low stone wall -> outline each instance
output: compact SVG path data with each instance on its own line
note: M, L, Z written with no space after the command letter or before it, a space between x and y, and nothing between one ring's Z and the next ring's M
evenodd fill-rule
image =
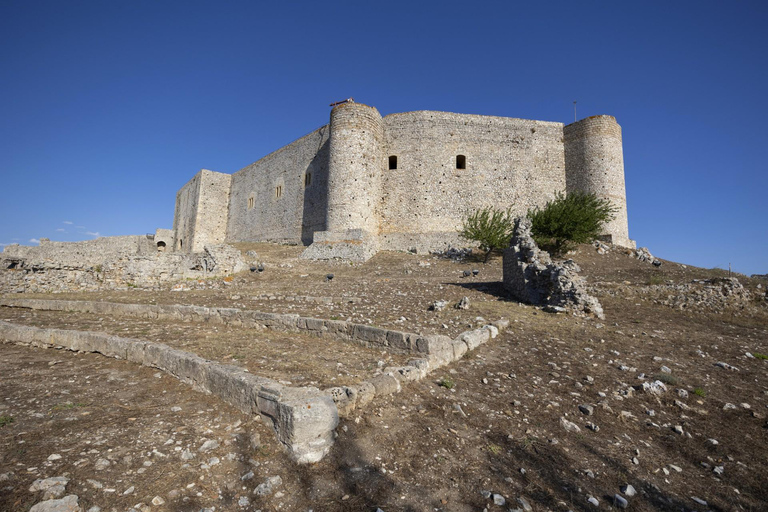
M334 387L325 391L336 404L340 417L346 417L356 409L365 406L375 397L400 392L404 383L422 379L431 372L461 358L468 352L494 338L509 325L509 320L501 319L481 328L463 332L454 339L443 335L422 335L382 329L365 325L336 321L242 310L231 308L209 308L196 306L123 304L101 302L2 298L0 306L27 308L39 310L70 311L109 315L119 315L170 320L217 323L248 327L307 332L346 340L377 348L385 347L389 350L413 353L421 358L411 360L404 367L387 367L382 372L355 386Z
M338 422L338 411L331 397L314 387L288 387L266 378L253 375L241 368L205 360L194 354L172 348L163 344L108 335L102 333L40 328L17 325L0 321L0 338L32 346L62 348L84 352L94 352L160 369L204 392L214 394L226 402L249 414L258 413L271 421L279 440L299 463L309 463L319 461L330 449L333 443Z
M328 336L358 343L369 347L382 348L399 353L411 353L430 354L429 350L441 339L449 340L448 336L436 335L423 335L384 329L362 324L358 324L337 320L325 320L289 314L268 313L234 308L212 308L199 306L130 304L90 301L73 301L40 299L0 298L0 306L57 311L67 311L107 315L128 316L152 319L193 322L201 322L251 328L265 328L293 332L303 332L320 336Z
M376 397L400 392L405 383L422 379L435 370L462 358L466 353L494 338L509 325L509 320L501 319L493 323L478 329L464 332L454 339L444 336L422 337L420 349L427 355L422 359L410 360L407 365L402 367L388 367L374 377L355 386L330 388L326 390L336 404L341 417L349 417L354 410L364 406Z
M0 255L0 290L16 293L30 292L35 293L43 292L90 291L104 289L157 288L166 283L186 279L203 279L233 274L247 269L239 251L229 245L216 245L206 246L204 252L192 254L168 252L158 252L156 248L137 250L131 249L128 244L108 245L94 245L88 242L48 242L39 247L8 246ZM115 237L121 239L149 241L144 237ZM98 248L104 248L104 254L98 254ZM110 237L98 240L111 241Z

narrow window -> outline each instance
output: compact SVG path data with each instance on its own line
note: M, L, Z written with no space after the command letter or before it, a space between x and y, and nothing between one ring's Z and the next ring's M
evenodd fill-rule
M305 187L308 187L311 183L311 173L309 172L308 171L305 175L304 183Z
M462 170L466 169L466 156L464 155L457 155L456 158L456 169Z
M277 185L275 191L275 196L277 199L281 198L282 194L282 185Z
M166 249L166 243L163 241L159 241L158 243L157 241L157 246L158 252L164 252Z
M247 207L249 210L254 208L255 200L256 199L252 196L248 198L248 205Z
M397 156L393 155L389 157L389 170L396 170L397 168Z

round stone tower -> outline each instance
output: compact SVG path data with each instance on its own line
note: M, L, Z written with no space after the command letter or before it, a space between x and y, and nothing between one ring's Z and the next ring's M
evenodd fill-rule
M328 179L328 205L326 217L326 230L335 233L342 233L351 230L361 230L370 235L377 235L379 226L378 218L381 193L380 182L383 163L382 149L383 133L382 119L377 109L362 104L349 102L338 105L331 110Z
M609 199L618 209L613 220L605 226L604 236L609 242L626 247L634 247L635 243L629 239L628 226L621 128L613 116L599 115L584 119L564 127L564 144L566 179L566 192L593 193L599 197Z
M305 250L303 257L315 259L325 259L338 258L365 261L378 251L378 244L381 192L381 175L384 165L383 147L384 133L382 118L377 109L363 104L347 102L336 106L331 110L330 120L326 230L314 233L312 245Z

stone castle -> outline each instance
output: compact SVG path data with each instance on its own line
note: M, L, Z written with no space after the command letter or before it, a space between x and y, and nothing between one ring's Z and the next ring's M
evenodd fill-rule
M173 230L158 230L154 240L159 247L181 252L201 252L206 245L250 241L275 241L307 245L303 257L366 260L379 250L408 250L418 252L444 249L464 243L457 237L464 218L473 210L488 206L507 208L518 214L553 199L558 191L592 192L618 206L618 215L605 228L604 239L618 245L635 247L628 234L621 128L613 116L593 116L565 126L561 123L419 110L382 117L375 108L348 100L331 109L330 123L230 175L203 169L177 192Z

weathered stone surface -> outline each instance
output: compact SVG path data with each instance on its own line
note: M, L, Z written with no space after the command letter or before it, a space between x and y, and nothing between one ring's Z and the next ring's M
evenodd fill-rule
M531 235L531 222L529 218L522 217L515 220L515 225L509 248L504 251L503 262L503 278L504 288L516 299L536 305L561 307L574 311L593 315L599 318L604 318L602 307L598 300L587 293L584 281L569 269L574 265L558 265L553 263L548 253L540 250Z
M131 287L153 288L168 282L230 275L245 270L246 266L239 251L228 245L205 245L197 253L159 252L150 236L127 236L123 237L106 237L80 242L56 242L44 241L38 246L8 245L0 256L0 288L18 293L25 292L88 291L103 289L125 289Z
M376 396L385 395L396 393L401 390L400 382L392 375L383 374L375 377L369 381L374 387Z
M82 508L78 504L79 497L75 495L70 495L63 498L43 501L30 508L29 512L82 512Z

